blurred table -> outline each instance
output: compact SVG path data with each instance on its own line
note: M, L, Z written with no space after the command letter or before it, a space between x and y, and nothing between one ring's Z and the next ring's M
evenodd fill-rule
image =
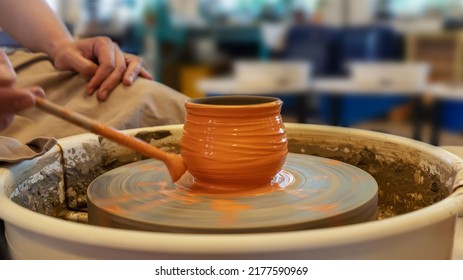
M463 102L463 84L454 85L448 84L437 83L428 85L426 90L426 94L430 96L433 100L432 106L430 111L431 125L431 138L430 143L434 145L439 145L439 136L442 129L443 122L442 121L442 117L443 103L446 101L456 101Z
M386 84L375 86L360 86L351 79L347 78L324 78L322 79L316 79L312 82L311 93L314 94L319 94L328 95L330 99L329 104L330 118L329 125L340 125L341 121L341 98L345 96L359 96L382 97L390 97L394 96L407 97L411 99L413 103L413 120L414 118L413 138L417 140L422 140L422 134L424 106L422 98L425 89L408 87L398 87Z
M344 96L355 96L386 97L397 96L410 98L413 103L413 117L414 119L413 138L417 140L422 140L422 133L424 110L424 105L422 100L424 89L405 87L395 87L392 85L384 85L373 87L366 87L356 84L352 79L346 78L318 78L307 82L307 85L302 86L272 85L261 85L253 87L244 87L238 84L233 77L225 77L223 78L212 78L199 81L198 88L208 96L221 95L258 95L281 96L295 96L297 99L297 106L296 113L298 122L304 123L309 106L309 95L325 95L329 97L329 124L337 126L341 124L341 98Z
M281 97L284 96L293 96L297 99L296 106L296 115L298 123L304 123L307 111L308 111L307 103L311 88L308 84L304 86L274 85L264 85L248 86L244 87L236 82L235 78L231 77L225 77L221 78L212 78L199 81L198 87L201 91L205 92L206 96L225 95L261 95Z

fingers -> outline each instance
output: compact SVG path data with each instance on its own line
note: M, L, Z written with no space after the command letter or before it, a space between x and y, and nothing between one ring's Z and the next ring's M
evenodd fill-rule
M90 77L86 90L87 95L91 95L95 93L100 100L106 100L113 89L121 82L126 86L130 86L138 76L148 79L154 79L151 75L142 65L142 60L138 56L123 53L117 44L107 37L93 37L72 42L62 48L55 57L54 65L61 70L74 70L86 76Z
M154 79L150 72L149 72L143 67L142 67L139 74L140 77L145 78L150 80L154 80Z
M63 46L59 49L55 55L54 60L54 65L57 69L62 70L73 70L89 78L93 77L96 71L98 66L93 60L92 40L87 39L83 39L77 42L71 42Z
M4 52L4 51L0 49L0 86L11 86L15 83L16 79L16 75L14 70L7 56Z
M5 129L12 123L14 118L14 114L6 113L0 111L0 131Z
M132 56L126 54L125 57L125 61L127 65L127 68L124 74L123 80L123 84L127 86L129 86L133 84L133 82L139 74L142 67L141 63L141 59L137 57L130 57Z
M149 79L154 79L146 69L142 67L142 60L138 56L123 53L117 44L112 42L109 38L104 37L95 41L95 54L98 58L99 66L94 76L90 81L87 87L87 94L91 94L97 90L97 97L101 100L106 100L111 92L121 81L124 85L128 86L132 85L135 79L139 76Z
M9 126L13 120L15 114L21 111L31 107L35 104L35 100L34 96L38 96L43 97L45 92L39 87L33 87L27 88L17 89L10 87L2 87L0 90L0 130L2 130Z
M7 128L12 123L15 114L32 106L35 104L35 96L44 97L45 95L43 89L37 86L26 88L15 88L13 87L16 80L16 74L6 54L0 49L0 130Z
M98 90L97 97L101 100L106 100L110 92L120 83L127 68L123 54L119 47L114 43L114 56L115 62L114 67L112 71L103 81L100 86Z
M34 96L44 97L44 91L39 87L32 87L28 88L23 88L19 89L13 88L0 88L0 112L16 113L33 106L35 104L35 100Z
M28 88L31 93L35 96L43 98L45 97L45 93L43 89L41 87L37 86L33 86Z
M117 65L117 55L115 55L115 46L112 41L108 38L104 37L98 37L93 39L92 46L93 56L98 62L98 66L96 71L94 75L89 82L86 91L88 95L92 94L99 88L99 92L106 90L100 88L102 84L109 76L114 70Z
M128 86L132 85L134 81L137 77L138 76L148 79L153 80L153 78L151 74L142 66L142 59L139 57L134 55L128 54L124 54L126 63L127 65L127 69L124 75L123 80L123 84L127 86Z

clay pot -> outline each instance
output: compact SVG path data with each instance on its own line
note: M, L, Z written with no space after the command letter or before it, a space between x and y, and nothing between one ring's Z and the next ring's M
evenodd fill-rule
M187 166L189 172L194 177L194 188L210 191L237 191L263 187L271 184L274 177L281 169L285 161L288 150L286 131L280 114L282 103L278 98L259 96L222 96L191 99L185 103L187 114L184 126L184 132L181 142L181 154Z

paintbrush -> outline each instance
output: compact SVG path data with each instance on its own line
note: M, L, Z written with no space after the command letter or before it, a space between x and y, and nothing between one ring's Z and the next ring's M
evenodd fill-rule
M186 166L181 156L177 154L168 153L157 148L135 137L127 135L109 126L95 121L87 117L76 112L71 111L63 107L46 100L40 97L35 97L35 106L40 109L55 116L70 122L89 131L102 136L114 142L134 150L147 157L162 161L166 166L173 181L176 182L186 171Z

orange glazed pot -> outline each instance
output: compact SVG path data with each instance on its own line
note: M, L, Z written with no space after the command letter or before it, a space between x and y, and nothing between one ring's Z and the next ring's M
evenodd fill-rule
M286 130L280 113L283 102L278 98L259 96L221 96L217 97L196 98L186 101L185 105L187 112L181 144L181 154L193 179L192 189L220 192L248 191L253 189L264 188L272 185L274 177L281 169L284 163L288 152Z

